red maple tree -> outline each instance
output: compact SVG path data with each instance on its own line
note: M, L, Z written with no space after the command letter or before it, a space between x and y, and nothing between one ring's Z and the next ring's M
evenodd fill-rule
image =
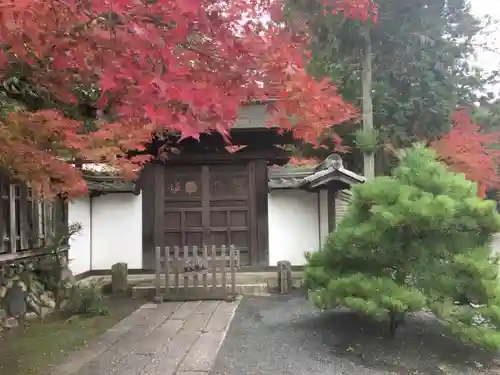
M462 108L452 114L452 129L446 134L438 140L431 143L431 147L435 149L441 159L451 167L454 171L465 174L466 178L478 184L478 196L484 197L488 189L500 187L500 177L497 172L500 161L500 150L492 146L500 144L500 132L494 132L486 133L482 132L480 126L473 121L465 108Z
M331 82L313 80L305 70L308 56L306 46L308 35L305 26L293 30L281 24L281 2L275 0L0 0L0 71L4 78L20 69L29 85L51 95L57 101L65 104L78 102L73 93L76 87L99 90L98 108L107 110L107 118L96 121L98 128L92 132L82 132L82 122L71 120L55 110L13 112L0 125L0 165L16 177L29 182L42 193L79 192L85 188L80 172L66 162L72 158L110 163L125 173L137 170L137 164L145 163L146 157L126 158L125 153L130 150L141 150L154 133L178 132L182 138L193 137L210 130L227 135L242 103L249 100L276 99L271 122L285 129L292 129L296 136L314 142L323 130L357 116L357 110L344 102ZM322 0L328 10L366 21L377 14L371 0Z

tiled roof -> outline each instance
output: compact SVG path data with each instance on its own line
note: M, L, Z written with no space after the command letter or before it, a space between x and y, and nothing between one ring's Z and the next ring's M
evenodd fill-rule
M304 178L314 173L314 167L268 167L268 187L271 189L288 189L299 188Z
M135 182L131 181L124 180L123 178L115 176L104 176L86 175L86 179L89 191L99 192L118 193L127 192L138 193Z
M306 167L295 167L291 166L279 167L268 167L268 189L278 189L317 188L323 185L332 179L342 181L347 186L353 183L361 182L365 181L364 177L344 168L341 163L336 165L322 163L318 166ZM110 175L103 173L89 173L85 176L90 191L99 192L112 193L130 192L138 195L139 191L134 181L128 181L118 176Z
M332 181L338 181L347 188L354 183L361 183L365 182L365 178L343 167L341 156L332 154L316 167L273 167L268 169L269 189L288 189L292 188L313 189L324 187Z

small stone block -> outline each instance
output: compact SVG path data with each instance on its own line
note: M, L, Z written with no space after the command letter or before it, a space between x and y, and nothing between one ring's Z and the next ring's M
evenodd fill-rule
M117 263L112 266L111 271L111 283L112 289L111 287L113 293L123 293L128 291L128 267L127 263Z
M18 326L19 324L19 320L13 317L9 317L3 322L3 326L6 328L14 328Z
M277 262L278 270L277 279L278 291L283 294L291 292L292 288L292 269L291 262L285 260Z
M139 308L144 309L156 309L158 308L157 303L147 303L143 305Z
M163 301L163 297L161 296L155 296L154 299L154 303L157 304L161 304Z

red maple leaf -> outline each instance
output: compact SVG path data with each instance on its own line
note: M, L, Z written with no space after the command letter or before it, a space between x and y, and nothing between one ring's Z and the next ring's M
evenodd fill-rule
M438 140L431 143L431 147L435 149L441 159L451 167L454 171L465 174L466 178L478 184L478 195L483 198L489 189L500 187L500 177L497 172L500 161L500 150L494 147L500 143L500 132L493 132L487 133L483 132L478 124L474 123L466 109L462 108L452 114L452 129Z
M124 157L129 149L141 151L153 132L176 131L187 137L198 137L200 133L216 129L230 143L229 130L234 123L240 106L249 99L278 98L273 108L272 124L292 131L296 136L314 142L326 129L357 116L357 110L343 101L332 82L315 80L306 73L308 30L284 27L279 18L283 4L278 0L159 0L154 2L139 0L40 0L24 1L0 0L0 32L3 48L0 60L0 71L5 77L17 64L31 68L27 75L30 84L50 94L63 104L75 102L74 87L100 86L101 96L97 104L103 106L112 102L113 123L98 122L98 130L90 134L80 134L81 124L53 111L15 113L0 125L0 165L45 193L79 189L82 185L81 175L65 162L69 157L110 163L127 173L135 170L144 159ZM331 0L326 3L331 10L365 21L376 14L371 0Z
M295 166L313 166L318 165L320 161L316 158L309 158L297 157L293 157L289 159L289 164Z

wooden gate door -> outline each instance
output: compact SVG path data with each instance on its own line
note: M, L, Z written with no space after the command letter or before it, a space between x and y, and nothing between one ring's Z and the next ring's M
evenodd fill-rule
M170 167L164 168L164 181L165 185L164 194L164 226L165 234L164 241L165 246L202 246L204 242L203 211L203 199L202 170L201 166L192 166L186 167Z
M190 246L212 246L233 245L240 251L240 265L250 265L252 261L252 230L256 230L251 224L251 205L253 190L253 182L250 165L224 165L167 167L164 171L164 202L165 206L164 227L165 233L164 242L165 246Z

